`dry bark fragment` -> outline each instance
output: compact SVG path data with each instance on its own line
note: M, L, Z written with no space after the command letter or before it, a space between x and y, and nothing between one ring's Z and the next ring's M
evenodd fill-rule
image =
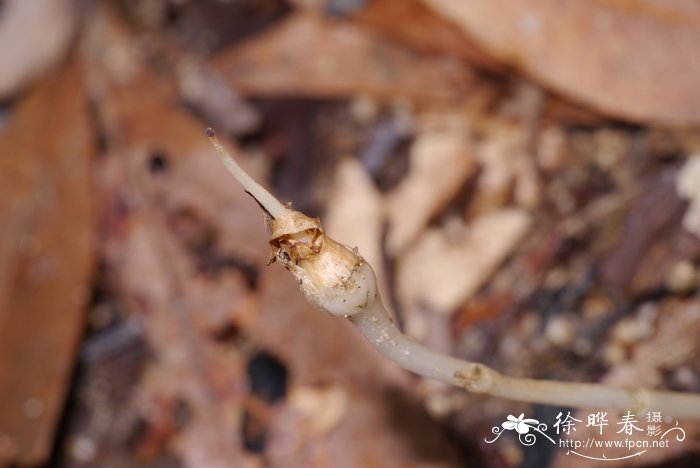
M676 169L668 169L646 183L645 190L633 204L625 220L624 225L615 249L601 263L601 273L603 280L608 287L617 288L624 293L628 292L639 269L640 264L656 240L666 237L679 222L684 208L683 204L675 192Z

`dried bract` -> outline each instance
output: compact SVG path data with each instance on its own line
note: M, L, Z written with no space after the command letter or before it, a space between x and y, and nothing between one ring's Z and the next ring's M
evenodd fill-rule
M375 276L371 268L358 253L356 249L351 249L326 236L318 219L309 217L299 212L290 210L286 215L270 220L269 224L272 252L272 258L278 261L294 275L307 299L316 306L334 315L351 315L367 308L377 298L377 293Z

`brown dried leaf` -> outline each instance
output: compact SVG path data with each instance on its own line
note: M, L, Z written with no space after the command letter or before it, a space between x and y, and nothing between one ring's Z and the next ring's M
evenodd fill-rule
M473 294L487 280L494 270L512 251L527 232L531 219L526 212L516 209L504 209L485 214L475 219L467 227L460 227L459 232L452 235L445 230L431 229L426 231L400 261L398 269L398 291L401 302L408 309L414 309L425 304L438 313L450 313Z
M388 194L386 202L387 206L387 217L390 223L390 232L388 242L388 251L393 254L399 253L413 241L430 219L454 197L462 187L464 183L476 170L469 126L464 115L453 113L427 115L420 124L410 155L410 171L397 187Z
M367 173L358 160L349 158L341 161L337 168L332 193L328 201L324 218L324 224L327 234L334 239L349 246L358 248L360 253L373 267L382 263L380 244L382 218L381 195Z
M243 100L210 65L189 55L180 53L178 57L177 71L179 90L183 100L203 114L205 119L216 123L221 132L233 135L242 135L257 129L261 123L261 117L257 111Z
M517 124L499 119L495 119L484 126L486 137L475 152L479 165L480 170L471 210L476 213L486 212L502 207L508 203L511 197L517 206L535 211L541 200L541 186L535 166L534 159L528 151L529 134L527 129L521 124Z
M563 1L511 0L476 0L468 2L456 2L449 0L422 0L428 5L463 28L466 34L502 61L517 66L536 79L558 91L607 113L631 120L678 125L700 124L700 107L696 104L700 98L700 56L697 52L697 45L700 41L700 6L692 0L672 0L660 3L647 0L567 0Z
M683 219L683 225L686 230L700 237L700 155L691 155L678 173L676 180L676 191L680 197L688 200L688 206Z
M353 16L362 24L366 24L381 33L416 50L426 53L450 55L462 57L483 67L493 70L500 70L504 67L493 58L466 38L459 28L438 15L419 0L405 0L398 2L391 0L374 0L368 3Z
M234 88L243 94L268 96L295 95L334 97L346 97L358 94L368 94L378 98L401 98L441 100L460 96L474 80L471 68L453 59L421 55L397 45L389 43L362 27L348 22L331 22L311 13L298 13L274 28L239 47L226 51L215 60L215 64L230 81Z
M96 149L78 65L74 63L42 84L18 105L0 141L0 246L0 463L41 464L49 456L72 372L76 349L84 327L84 310L91 293L96 225L92 188L91 159Z
M73 0L7 0L1 3L2 10L0 16L0 99L6 99L32 82L42 73L58 62L65 55L77 24L76 10Z
M327 204L324 219L324 226L329 236L342 243L353 247L357 247L360 254L372 267L376 275L381 297L389 298L386 274L383 267L384 263L381 247L382 226L384 219L383 201L381 196L367 172L356 159L345 159L338 166L332 192Z
M351 386L343 388L336 385L328 386L301 387L305 401L301 402L298 388L293 394L294 403L285 407L276 419L271 436L272 448L269 452L272 467L325 467L342 468L395 466L423 468L444 468L460 466L455 450L445 443L444 437L425 412L417 408L418 402L409 397L401 390L389 387L376 386L369 383L362 388Z

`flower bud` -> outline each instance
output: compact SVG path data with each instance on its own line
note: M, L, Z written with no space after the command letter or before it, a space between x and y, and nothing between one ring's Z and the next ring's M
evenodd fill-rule
M299 212L290 210L286 214L268 222L272 252L272 261L277 260L296 277L304 294L311 303L332 314L347 316L362 311L374 302L377 296L376 279L372 269L357 251L337 242L326 236L318 218L311 218Z

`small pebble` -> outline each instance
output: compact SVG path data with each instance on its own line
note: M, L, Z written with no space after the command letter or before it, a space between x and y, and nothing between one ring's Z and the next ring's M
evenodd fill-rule
M608 343L603 350L602 356L603 360L609 367L613 367L625 361L626 359L626 354L624 348L620 345L616 343Z
M349 109L350 113L355 120L360 123L367 124L372 122L377 118L379 111L378 103L372 98L366 95L361 95L351 100Z
M94 459L97 453L97 445L92 438L84 435L76 436L71 442L69 448L70 453L73 459L79 462L85 463L90 462Z
M696 374L689 368L684 366L679 368L674 371L673 375L673 379L674 383L682 387L688 391L692 391L696 390L700 385L700 380Z
M652 336L654 332L654 320L642 315L636 317L622 320L615 326L612 337L618 342L622 344L633 344L648 338Z
M548 321L545 331L545 334L549 342L554 345L562 347L570 345L575 338L575 332L573 324L569 318L561 316L557 316Z
M670 270L665 280L666 287L671 291L678 294L685 294L691 292L697 288L698 284L698 274L696 269L691 262L684 260L676 263Z

